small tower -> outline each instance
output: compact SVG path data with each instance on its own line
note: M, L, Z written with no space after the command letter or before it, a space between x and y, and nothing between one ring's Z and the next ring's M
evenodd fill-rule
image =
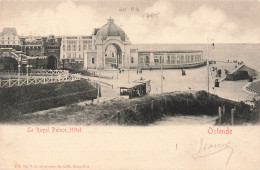
M47 52L45 52L47 40L47 37L42 37L42 44L41 42L42 48L42 52L41 52L44 57L45 55L45 53Z

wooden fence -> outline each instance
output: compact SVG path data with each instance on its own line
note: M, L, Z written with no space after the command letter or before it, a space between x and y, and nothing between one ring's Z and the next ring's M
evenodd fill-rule
M67 70L52 70L38 69L31 69L31 73L36 74L44 75L47 74L54 75L58 75L69 74L69 71Z
M69 71L67 70L53 70L37 69L31 69L30 73L21 73L20 71L20 73L16 70L0 70L0 75L7 76L21 76L25 75L34 76L49 76L54 75L52 76L59 75L69 74Z
M15 86L19 86L35 84L43 84L61 82L65 82L79 80L81 79L81 75L79 74L65 74L67 75L47 76L33 76L19 77L15 79L11 79L1 80L0 78L0 88L6 88Z

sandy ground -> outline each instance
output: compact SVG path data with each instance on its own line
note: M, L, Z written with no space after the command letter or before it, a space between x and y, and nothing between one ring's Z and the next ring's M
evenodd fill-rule
M163 81L163 92L181 91L194 90L208 90L207 66L199 68L191 69L186 69L186 76L181 76L181 70L177 69L175 70L163 70L163 75L165 78ZM226 81L224 80L220 82L220 88L214 88L214 84L216 72L213 72L210 76L209 82L210 92L211 93L218 95L221 97L226 98L237 101L244 101L251 100L257 95L244 91L243 89L247 84L249 80L233 81ZM155 94L159 94L161 91L161 70L155 70L151 71L147 70L143 70L143 74L137 74L135 70L129 70L129 81L131 82L138 79L142 78L146 79L151 80L151 86L152 88L151 93ZM114 77L114 79L100 79L100 80L108 83L113 84L114 88L114 92L119 93L119 87L123 85L128 83L128 71L126 70L120 74L116 72L118 71L113 70L101 71L100 70L99 74ZM225 75L224 68L231 72L236 69L235 66L237 64L233 63L217 62L217 64L210 65L219 68L217 69L222 69L222 75L219 79L224 79ZM98 78L91 78L95 80L99 80Z
M74 106L66 106L32 113L25 115L20 123L33 124L37 124L39 121L48 119L50 121L44 121L53 124L64 125L75 124L88 125L97 123L97 119L98 115L93 114L85 115L88 114L88 110L98 106L99 103L111 100L120 100L119 91L119 87L123 84L127 83L128 79L128 73L126 70L123 74L118 74L118 80L116 71L111 70L102 73L105 75L115 77L115 79L106 79L90 78L93 80L98 80L113 84L113 88L103 84L101 90L102 97L94 101L94 106L90 105L92 101L86 101L79 103ZM163 88L164 92L179 91L186 91L190 89L191 91L196 90L207 90L207 75L205 71L207 71L207 67L186 70L186 76L182 76L180 70L164 70L163 74L165 78L163 82L164 86ZM221 97L237 101L250 101L256 95L243 90L243 87L249 82L246 80L242 80L240 81L222 81L219 88L212 88L213 83L210 84L210 92L218 95ZM214 125L214 122L217 117L210 117L176 116L166 118L158 122L158 125L168 125L173 124L177 125L186 124L200 125L209 124ZM150 71L144 70L142 74L137 74L133 69L129 73L130 80L135 80L141 77L151 80L152 94L159 94L161 89L160 81L161 70L156 70ZM220 63L219 68L227 68L231 71L234 67L235 63ZM82 77L86 79L90 77ZM213 82L211 78L209 82ZM157 125L157 121L156 123L152 125Z
M167 117L163 118L163 119L151 124L150 126L167 126L172 125L176 126L189 125L215 125L215 120L219 117L215 116L176 116L172 117Z

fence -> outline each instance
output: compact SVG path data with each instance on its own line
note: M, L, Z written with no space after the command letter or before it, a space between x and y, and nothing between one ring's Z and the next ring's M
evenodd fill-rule
M16 70L0 70L0 75L17 75L18 73L18 71Z
M31 69L31 72L25 73L18 72L17 70L0 70L0 75L15 76L21 76L25 75L34 76L49 76L54 75L52 76L58 75L62 75L69 74L69 71L67 70L53 70L37 69Z
M218 115L219 113L218 120L218 125L221 125L223 122L222 123L223 119L223 115L224 117L226 113L227 115L226 111L225 106L219 106L218 109ZM235 107L231 109L230 114L230 123L233 127L234 125L234 115L236 111L236 107Z
M218 114L218 118L216 118L216 125L232 125L248 122L254 121L256 112L247 112L246 106L241 103L229 103L225 106L218 106L222 103L218 102L216 103L215 99L213 100L214 108L212 104L212 101L208 101L205 103L204 99L195 100L192 98L180 101L180 95L176 96L166 96L162 98L154 99L147 101L143 100L140 104L138 101L135 101L129 105L119 104L120 110L109 111L109 113L102 116L100 118L95 124L114 124L125 125L129 124L136 125L141 124L141 125L153 122L159 119L165 115L171 115L169 116L180 115L209 115L213 116Z
M41 75L49 74L52 75L58 75L69 74L69 71L67 70L52 70L38 69L31 69L31 73Z
M149 115L149 119L151 122L154 118L154 113L155 109L154 104L154 100L149 101L151 102L141 103L142 104L138 103L138 104L136 103L128 107L122 109L118 111L114 114L111 116L101 120L95 123L96 124L103 124L101 123L110 124L112 122L113 122L119 125L122 124L122 125L126 125L135 117L130 117L129 119L125 119L125 114L124 112L128 110L128 111L131 110L136 116L140 116L138 111L138 107L144 106L144 105L149 107L151 112L147 115ZM166 98L165 100L165 106L166 108L163 108L163 106L160 107L161 115L167 110L164 110L168 108L167 107Z
M8 87L19 86L35 84L45 84L50 83L63 82L79 80L81 79L81 75L79 74L65 74L67 75L47 76L34 76L18 77L17 79L13 79L1 80L0 78L0 88L4 88Z
M110 87L113 88L113 84L111 84L103 81L100 81L100 80L94 80L89 78L85 78L86 80L88 80L93 86L96 87L96 84L100 84L100 85L103 84L106 85ZM83 77L84 78L84 77Z

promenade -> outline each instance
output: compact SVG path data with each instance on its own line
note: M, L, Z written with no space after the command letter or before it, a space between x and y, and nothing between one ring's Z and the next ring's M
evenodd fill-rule
M129 70L124 70L124 72L118 73L117 70L98 70L96 75L100 75L108 77L113 77L113 79L102 78L94 77L88 77L84 76L84 78L88 78L92 80L99 81L110 84L114 89L102 83L101 82L102 88L105 88L105 92L103 95L115 97L117 95L119 95L119 87L123 85L128 83L128 77L130 82L142 78L151 80L151 94L160 94L162 89L163 92L182 91L196 91L203 90L208 91L208 86L207 67L205 67L190 69L185 69L186 76L181 76L181 69L163 70L161 73L161 70L155 70L151 71L147 70L143 70L141 74L137 74L136 70L132 69L128 71ZM209 85L209 92L217 95L221 97L236 101L249 101L253 99L256 94L250 93L242 89L248 84L248 80L228 81L224 80L226 75L225 74L225 69L232 73L235 69L236 63L218 62L209 66L212 67L216 67L222 70L221 77L216 77L216 71L213 72L210 68ZM215 79L219 79L220 83L220 87L214 87ZM163 81L163 86L161 86L161 75L162 73L164 78Z

